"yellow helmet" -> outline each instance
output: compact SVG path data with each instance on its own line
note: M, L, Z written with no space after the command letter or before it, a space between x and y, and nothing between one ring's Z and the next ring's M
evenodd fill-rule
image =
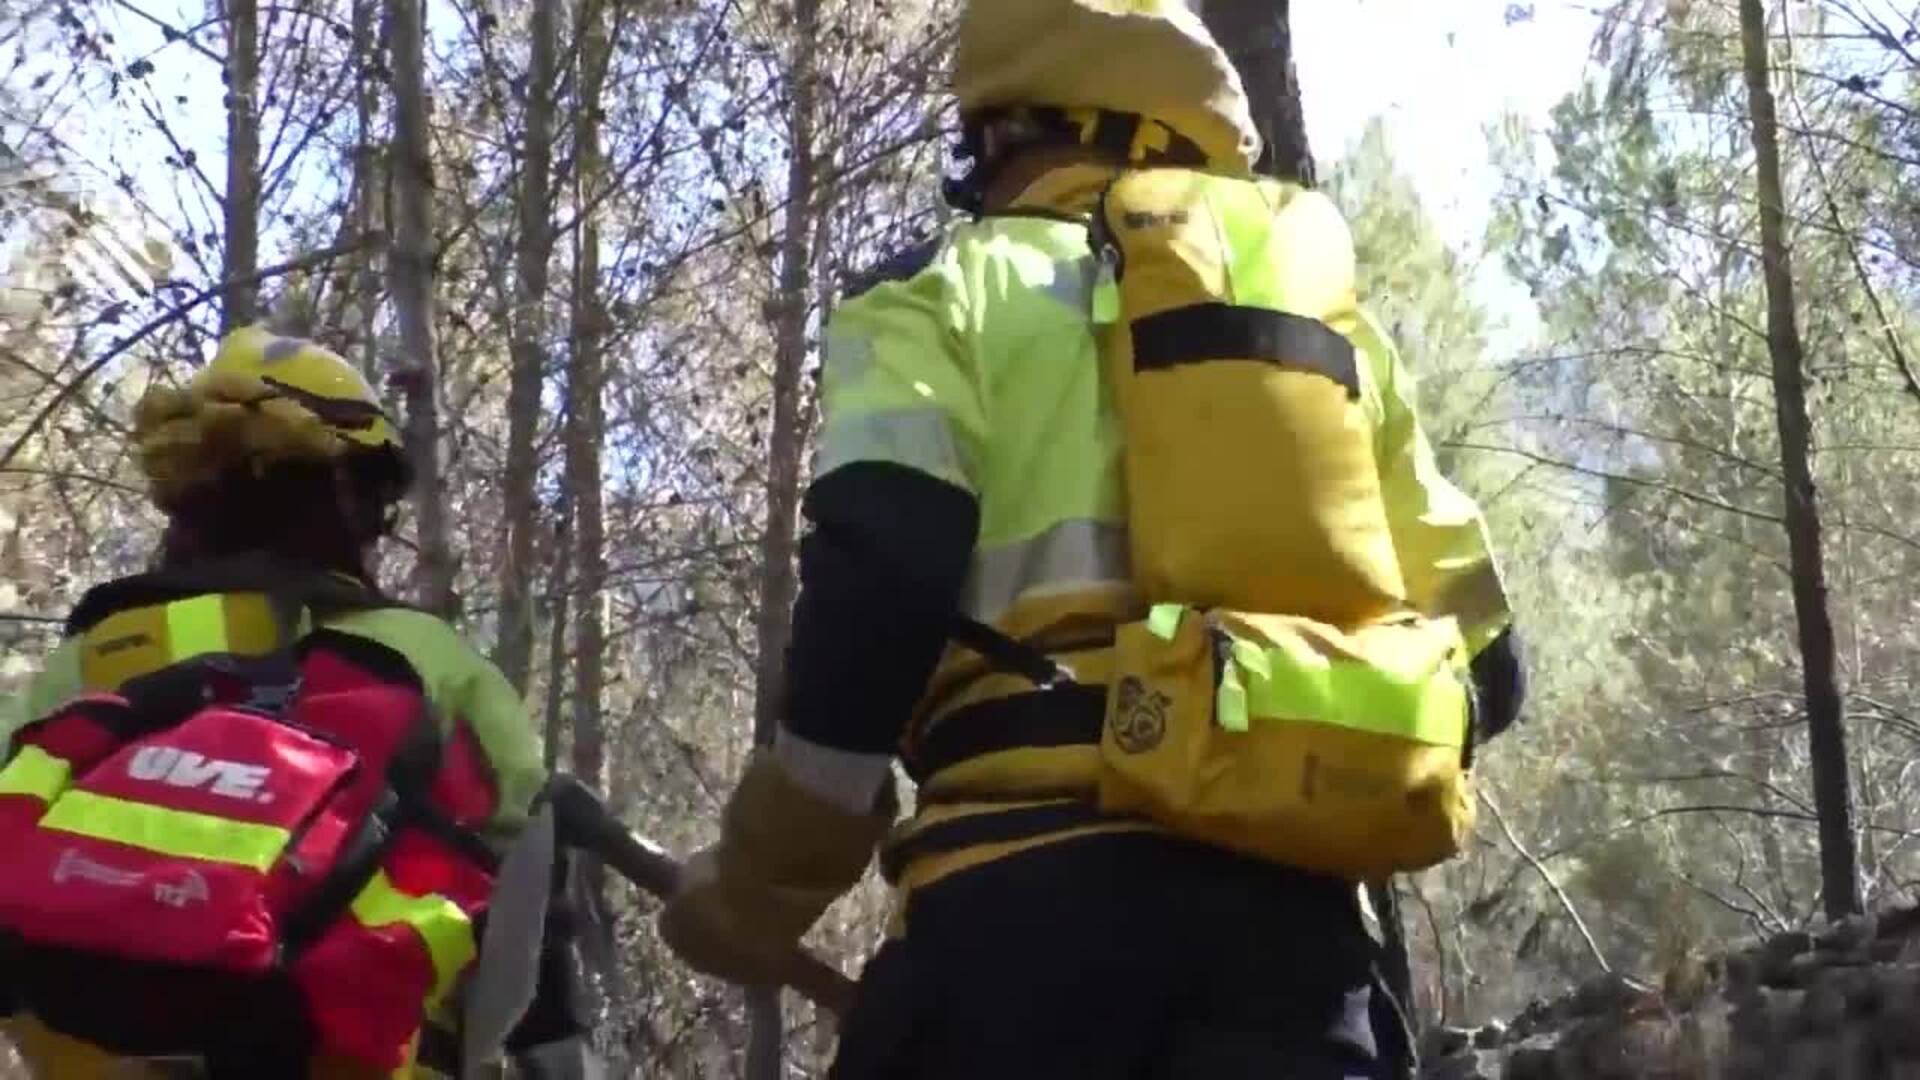
M1187 0L969 0L961 21L954 82L962 114L1019 106L1043 106L1071 110L1105 110L1158 122L1197 146L1208 162L1216 168L1249 169L1261 153L1261 142L1239 74Z
M402 445L394 424L382 410L377 394L359 370L337 354L309 340L278 336L257 325L232 332L222 341L214 359L183 388L156 387L148 391L135 408L134 441L155 502L163 509L175 509L188 494L213 488L236 467L247 466L257 473L274 464L293 461L335 461L359 455L387 457L404 478Z

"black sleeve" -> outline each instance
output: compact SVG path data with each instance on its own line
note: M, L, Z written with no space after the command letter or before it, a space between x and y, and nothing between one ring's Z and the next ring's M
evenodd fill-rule
M1527 693L1527 680L1522 643L1515 630L1509 628L1472 660L1471 673L1479 708L1479 738L1483 741L1499 736L1519 718Z
M862 461L835 470L810 487L803 509L813 527L800 546L800 582L787 661L783 720L788 730L814 743L855 753L892 753L943 652L978 534L978 504L969 492L901 465Z

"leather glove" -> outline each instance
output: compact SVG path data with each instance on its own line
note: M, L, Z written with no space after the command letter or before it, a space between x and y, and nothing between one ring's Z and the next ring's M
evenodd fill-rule
M687 859L676 891L662 910L658 924L663 939L684 962L700 972L743 985L785 985L794 980L800 960L798 941L830 904L859 881L895 815L897 804L891 779L883 787L872 814L853 815L796 784L769 751L756 751L726 808L719 843Z

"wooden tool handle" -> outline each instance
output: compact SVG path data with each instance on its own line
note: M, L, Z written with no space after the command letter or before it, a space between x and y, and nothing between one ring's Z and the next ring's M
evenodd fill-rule
M557 775L547 789L562 843L588 851L640 889L663 901L674 893L680 874L680 864L662 849L629 831L611 813L597 795L577 778ZM855 983L839 969L804 949L797 949L787 985L818 1006L844 1020L854 1001Z

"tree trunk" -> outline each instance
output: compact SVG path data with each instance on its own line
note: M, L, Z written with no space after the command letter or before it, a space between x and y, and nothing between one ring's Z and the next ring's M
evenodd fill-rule
M1254 120L1265 145L1255 169L1261 174L1313 184L1315 168L1304 118L1299 82L1292 54L1289 6L1287 0L1206 0L1203 15L1214 36L1228 51L1249 94ZM1367 887L1382 934L1387 963L1384 973L1389 989L1404 1009L1411 1010L1413 990L1404 921L1392 882Z
M1203 16L1214 36L1225 48L1239 72L1251 102L1255 123L1263 138L1264 148L1256 169L1263 174L1294 179L1310 186L1315 182L1315 171L1304 122L1299 81L1291 47L1289 0L1205 0Z
M594 206L601 178L600 111L608 60L608 45L601 4L596 0L583 0L580 6L579 90L574 119L575 147L575 200L578 217L570 333L572 339L565 430L565 488L573 506L574 626L573 711L574 769L591 784L606 784L602 698L604 686L604 643L603 596L606 572L601 447L604 431L604 339L607 323L600 291L600 231Z
M574 198L577 226L570 324L572 344L567 381L568 401L565 423L565 488L574 510L574 549L572 729L574 772L617 799L608 774L602 697L605 683L604 594L606 573L601 447L605 432L604 407L606 315L600 289L600 233L596 206L604 180L600 132L602 98L611 53L604 10L599 0L582 0L578 8L577 92L574 110ZM608 900L604 867L582 855L577 878L584 898L582 952L602 999L623 1000L613 913Z
M1410 1080L1414 1063L1410 1045L1417 1041L1412 968L1399 890L1392 879L1365 886L1384 938L1377 973L1394 999L1390 1004L1376 999L1370 1013L1374 1038L1383 1058L1391 1057L1392 1075L1398 1080ZM1395 1053L1405 1041L1409 1052Z
M556 565L552 577L552 599L548 653L548 673L542 725L542 767L550 774L560 769L559 752L562 742L567 663L567 633L571 616L571 594L574 588L571 565L573 555L572 510L563 508L553 540L553 556Z
M762 746L771 743L777 730L784 683L784 663L797 584L794 562L802 459L807 434L801 413L801 375L806 353L814 251L812 243L818 177L814 149L817 102L816 55L819 18L819 0L795 0L791 111L789 117L788 206L784 221L778 285L772 421L770 436L766 527L761 551L762 569L757 627L757 657L754 741ZM785 1029L778 990L757 988L747 995L750 1028L746 1080L778 1080L782 1072Z
M258 0L227 0L228 50L225 76L227 121L227 175L223 222L226 240L223 273L226 280L248 279L228 287L223 297L221 324L223 334L259 320L258 284L251 280L259 268L258 233L260 169L257 85L259 73Z
M1403 929L1404 919L1398 890L1392 881L1367 885L1369 898L1385 934L1380 972L1404 1008L1410 1012L1413 1008L1411 960Z
M378 180L375 143L375 119L379 111L380 81L374 76L380 49L375 37L376 11L375 0L352 0L352 39L356 84L356 144L353 155L354 222L360 237L369 237L382 228L379 193L383 189ZM371 245L357 257L358 271L351 308L359 335L360 365L369 382L378 386L378 316L380 283L376 250Z
M422 608L449 620L458 616L448 518L448 504L439 457L437 409L438 373L434 337L434 257L432 223L432 174L428 100L425 73L423 0L389 0L387 37L391 47L394 97L394 132L391 176L394 232L389 268L402 357L400 379L406 405L405 442L416 475L413 492L419 553L416 586Z
M513 685L524 692L531 663L533 628L531 602L537 505L535 490L538 467L535 442L541 413L541 394L545 369L546 305L553 240L551 214L551 172L555 71L555 0L533 0L529 23L530 55L527 84L517 277L511 328L511 369L508 406L509 431L503 494L507 533L507 550L500 577L499 635L495 661Z
M346 269L355 276L350 286L343 283L340 324L352 327L357 337L347 341L357 353L359 366L370 386L381 387L383 380L380 369L380 317L382 302L382 258L385 251L387 186L382 177L377 127L382 106L383 80L379 77L387 43L380 28L380 0L353 0L351 11L352 64L355 83L356 141L353 154L351 231L366 245L349 259ZM366 569L375 579L381 578L387 553L376 546L368 558Z
M1785 489L1785 514L1805 694L1825 912L1833 919L1862 911L1842 700L1838 684L1835 637L1828 606L1820 517L1812 466L1812 429L1805 391L1804 357L1797 325L1790 256L1786 246L1780 157L1767 36L1767 18L1762 0L1741 0L1740 14L1759 203L1762 258L1768 309L1768 332Z
M800 413L802 367L806 354L813 257L812 242L817 172L813 143L816 116L815 39L818 29L818 0L796 0L792 106L789 125L788 209L784 219L778 282L772 423L770 434L766 529L762 546L762 571L757 630L758 659L754 737L761 745L771 741L777 726L786 646L797 585L794 561L800 474L806 436Z

